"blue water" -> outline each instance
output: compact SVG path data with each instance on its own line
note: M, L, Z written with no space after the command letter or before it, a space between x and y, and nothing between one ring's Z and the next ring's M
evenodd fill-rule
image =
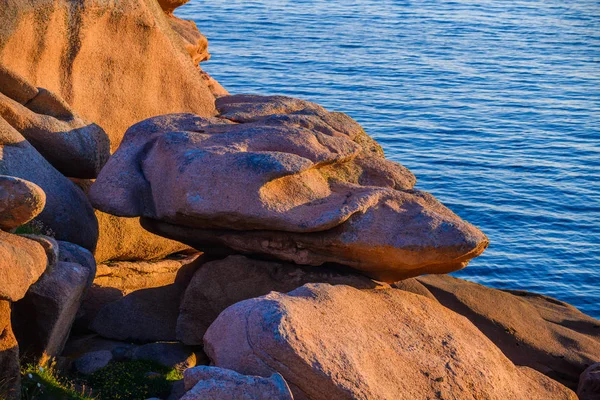
M176 12L181 17L195 20L200 30L208 37L213 58L202 66L232 93L284 94L315 101L330 109L348 113L382 144L388 157L410 168L418 178L417 187L430 192L463 218L480 227L490 237L491 247L456 276L500 288L517 288L546 294L570 303L592 316L600 317L600 2L583 0L482 1L316 0L213 0L209 2L194 0Z

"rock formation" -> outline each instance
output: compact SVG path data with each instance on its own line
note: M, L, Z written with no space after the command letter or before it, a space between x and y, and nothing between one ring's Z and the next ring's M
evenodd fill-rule
M284 97L229 96L217 99L217 107L222 113L221 118L204 118L188 114L176 114L149 119L129 129L120 148L110 160L90 190L90 198L97 208L108 213L129 217L142 216L148 219L144 226L150 230L189 244L202 251L214 252L220 248L253 254L263 254L304 265L320 265L329 262L350 266L376 279L392 281L425 273L446 273L463 267L486 248L488 240L478 229L463 221L428 194L413 189L415 177L403 167L384 158L380 147L364 133L359 125L344 114L328 112L316 104Z
M215 366L234 370L240 373L266 377L277 371L285 378L296 399L419 399L430 398L491 399L577 399L573 392L534 370L524 367L517 367L505 357L499 349L466 319L424 297L396 289L360 290L344 286L332 286L325 284L308 284L288 294L272 293L266 296L241 302L225 310L211 326L205 336L205 349Z
M600 400L600 363L596 363L587 368L581 375L577 391L577 394L580 400Z
M238 255L203 264L194 275L187 288L183 297L177 322L177 339L189 345L200 345L205 332L223 310L240 301L265 295L272 291L285 293L293 290L307 283L318 282L346 285L362 289L388 287L387 285L373 281L363 276L347 273L343 273L324 268L304 267L289 263L281 263L257 260Z
M59 95L82 117L101 126L109 136L113 150L117 148L124 132L131 125L148 117L173 112L192 112L204 116L215 115L214 97L186 49L186 42L171 26L170 19L155 0L124 0L116 2L89 0L74 2L67 0L39 0L28 2L17 0L0 0L0 9L12 11L3 15L0 30L0 63L23 76L36 87L42 87Z
M16 228L30 221L42 211L45 205L46 199L46 195L40 187L30 182L14 177L0 175L0 229L9 230Z
M255 376L245 376L234 371L213 367L202 366L187 370L184 375L185 388L187 392L182 398L182 400L220 400L226 398L232 400L292 400L294 399L288 386L280 374L275 373L271 377L267 378Z
M502 291L448 276L431 276L416 278L444 306L466 317L501 350L513 363L535 369L573 389L577 388L580 374L590 365L600 359L600 321L585 315L575 308L565 303L549 297L521 291Z

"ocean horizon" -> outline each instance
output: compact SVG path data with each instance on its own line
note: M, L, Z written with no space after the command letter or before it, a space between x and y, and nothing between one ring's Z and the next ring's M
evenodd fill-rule
M191 2L175 11L178 17L195 20L202 33L208 37L212 59L201 66L231 92L290 95L319 103L330 110L346 112L383 146L387 157L409 168L417 176L417 188L431 193L461 217L479 227L490 238L490 247L464 269L452 275L497 288L525 290L544 294L569 303L595 318L600 317L600 114L600 4L596 1L569 3L558 1L429 1L357 0L348 2L263 0L259 1L217 0L208 3Z

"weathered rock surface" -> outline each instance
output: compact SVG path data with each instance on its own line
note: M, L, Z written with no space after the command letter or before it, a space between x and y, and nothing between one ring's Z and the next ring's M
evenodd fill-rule
M162 259L169 255L182 251L192 249L188 245L156 235L141 227L139 218L124 218L108 214L95 209L95 214L98 221L99 231L98 242L94 253L97 263L108 261L146 261ZM86 194L93 181L80 179L72 179Z
M103 337L120 340L132 340L144 342L167 341L176 341L175 331L181 298L194 273L202 261L195 256L190 256L185 258L166 260L155 262L118 262L107 265L99 265L96 279L82 307L86 320L90 321L89 328Z
M463 267L486 248L488 241L484 234L458 217L427 193L413 190L414 176L403 167L384 158L380 147L364 133L357 123L344 114L328 112L316 104L284 97L242 96L225 96L216 100L223 119L209 119L187 114L167 115L149 119L130 128L120 148L110 160L90 190L90 198L97 208L109 213L122 216L142 216L152 220L141 224L158 234L183 241L205 252L227 247L238 252L264 254L300 264L315 265L333 262L350 266L380 280L392 281L425 273L446 273Z
M260 298L243 301L226 309L211 326L205 336L205 349L215 366L231 369L247 375L269 376L276 371L286 379L296 399L419 399L430 398L491 399L576 399L575 394L564 386L527 367L517 367L490 341L465 318L422 296L395 289L361 290L342 285L308 284L288 294L273 293Z
M98 226L92 207L84 193L47 162L29 142L0 116L0 174L14 176L32 182L41 188L46 194L46 204L44 210L33 220L41 225L41 232L57 239L77 244L89 250L94 250L98 236Z
M3 16L0 31L0 63L21 75L35 86L44 88L59 95L82 117L101 126L110 137L112 150L116 149L126 129L133 124L151 116L175 112L191 112L208 117L215 114L214 99L185 48L182 39L171 28L168 17L155 0L123 0L116 2L89 0L74 2L67 0L42 0L31 2L19 0L0 0L0 9L12 11Z
M581 375L577 391L577 394L580 400L600 400L600 363L596 363L587 368Z
M230 256L225 259L206 263L196 272L186 290L183 298L177 323L177 339L189 345L200 345L205 332L223 310L240 301L264 295L272 291L283 292L289 292L307 283L325 283L346 285L362 289L389 287L363 276L337 272L326 268L304 267L292 264L257 260L239 256Z
M22 299L31 285L37 281L47 267L47 258L45 250L38 242L15 235L0 231L0 300L7 300L13 302Z
M9 176L0 175L0 229L9 230L16 228L28 222L38 215L43 210L46 200L46 195L40 187L32 183L25 180Z
M76 359L74 363L76 370L82 374L86 375L90 375L107 366L113 357L111 352L107 350L100 350L88 353L87 353Z
M41 355L42 360L60 355L65 344L89 282L89 275L94 272L78 264L60 261L50 270L46 271L38 281L30 287L24 298L14 304L15 317L13 319L15 334L22 349L29 354Z
M226 398L230 400L294 400L290 389L281 375L276 373L267 378L256 376L248 376L240 374L234 371L215 367L202 366L190 369L184 372L184 379L185 387L188 391L182 398L182 400L221 400Z
M86 283L86 288L90 287L96 275L96 262L93 255L89 251L82 247L72 243L62 241L58 241L58 248L59 252L58 257L58 261L79 264L85 269L89 271L88 280Z
M0 80L7 83L7 87L0 87L0 116L24 136L44 157L51 164L64 175L82 178L95 178L108 159L110 152L110 144L108 136L98 125L85 121L72 111L68 104L59 96L43 88L36 88L31 84L29 92L36 93L24 103L19 102L24 96L18 95L11 99L10 93L17 92L11 86L17 86L20 92L26 83L24 78L9 82L16 75L0 65Z
M169 16L169 23L174 32L176 32L184 42L184 47L192 59L192 62L196 65L203 61L206 61L210 59L210 54L208 51L208 41L204 35L200 33L194 21L188 20L183 20L173 16Z
M159 342L155 343L150 343L132 349L131 354L131 360L149 360L154 361L162 365L182 371L196 366L197 362L197 358L196 355L192 349L178 342Z
M520 291L502 291L448 276L431 276L416 278L444 306L466 317L499 348L514 364L530 367L571 388L576 390L580 374L590 365L600 359L600 321L586 315L568 304L546 296Z
M20 400L20 375L19 352L19 348L11 327L11 309L10 302L0 299L0 398L7 400Z
M158 0L158 2L163 11L168 14L172 14L175 9L189 2L189 0Z

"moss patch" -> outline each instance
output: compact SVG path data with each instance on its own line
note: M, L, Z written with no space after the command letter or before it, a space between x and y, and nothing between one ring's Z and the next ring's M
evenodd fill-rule
M34 364L29 364L22 368L22 400L92 400L95 398L85 394L86 391L85 384L76 385L76 382L60 375L52 366L44 368Z

